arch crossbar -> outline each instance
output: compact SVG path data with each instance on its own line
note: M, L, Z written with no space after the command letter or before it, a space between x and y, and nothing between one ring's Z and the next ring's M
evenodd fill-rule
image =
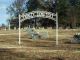
M27 19L30 19L38 17L51 19L52 20L56 21L56 14L51 12L43 11L31 11L33 12L24 13L20 15L20 20L21 18L20 22L22 22Z
M58 45L58 15L59 14L50 12L44 11L31 11L33 12L24 13L20 15L19 14L19 44L21 44L21 30L20 29L21 29L20 25L21 27L21 22L22 22L28 19L37 18L35 17L47 18L55 21L56 23L56 45Z

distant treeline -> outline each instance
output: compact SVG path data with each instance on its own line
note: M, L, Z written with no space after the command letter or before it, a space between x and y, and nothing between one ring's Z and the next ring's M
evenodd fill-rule
M55 13L57 12L58 14L59 23L59 27L66 28L75 28L80 27L80 0L14 0L14 1L7 9L7 13L10 14L10 19L8 19L8 23L10 23L12 28L15 27L17 27L18 29L19 20L18 17L17 19L18 15L23 13L23 12L27 13L28 12L39 10L45 11L49 11ZM50 27L55 28L55 22L49 19L39 18L35 18L33 19L27 20L23 22L22 21L21 27L25 27L28 26L37 28L40 27L46 27L44 28Z

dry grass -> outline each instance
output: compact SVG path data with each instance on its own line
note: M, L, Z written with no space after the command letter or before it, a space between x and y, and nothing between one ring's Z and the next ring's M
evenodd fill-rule
M21 33L21 46L24 47L42 47L46 49L58 49L62 49L60 50L64 49L67 50L65 49L72 50L76 49L75 50L77 49L78 51L80 48L80 44L73 44L72 45L71 40L73 40L73 38L74 34L79 32L79 30L59 30L59 44L58 48L57 47L55 41L56 43L55 34L55 30L53 29L40 29L42 30L37 30L35 31L44 32L42 31L48 32L49 36L49 38L47 39L40 39L34 40L30 39L28 35L27 36L27 32L22 30ZM19 47L18 40L19 36L18 35L18 29L17 31L11 30L13 31L0 31L0 34L13 34L11 35L0 35L0 46L1 48L6 47Z
M40 32L46 31L45 32L47 31L49 34L49 38L47 39L43 39L33 40L28 37L27 32L26 32L22 30L21 39L21 45L18 44L18 31L12 31L14 30L10 31L0 31L0 34L12 34L10 35L0 35L0 60L80 60L80 51L79 53L80 49L80 44L74 44L70 43L73 38L73 35L76 33L80 32L79 30L59 30L59 45L57 46L56 47L55 40L56 42L55 37L55 30L53 29L54 30L50 29L46 29L48 30L36 30ZM7 48L9 47L17 47L15 48ZM57 50L59 51L54 51ZM16 34L13 34L14 33Z
M41 52L34 50L30 51L32 50L28 48L29 49L0 49L0 60L79 60L80 58L80 52L68 51L59 51L45 52Z

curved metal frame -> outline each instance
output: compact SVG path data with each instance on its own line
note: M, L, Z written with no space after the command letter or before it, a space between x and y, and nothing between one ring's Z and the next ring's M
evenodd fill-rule
M20 25L21 27L21 22L26 21L24 20L29 19L37 17L48 18L53 20L56 21L56 45L58 45L59 44L58 39L58 13L54 13L45 11L33 11L28 13L24 13L21 15L19 15L19 44L21 44L21 32L20 27L21 29Z

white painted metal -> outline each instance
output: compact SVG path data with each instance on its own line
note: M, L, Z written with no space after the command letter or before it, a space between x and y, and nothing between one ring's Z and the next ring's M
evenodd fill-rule
M57 20L54 18L56 15L56 14L51 12L43 11L34 11L27 13L23 13L21 16L20 14L21 18L20 16L21 21L19 22L23 22L24 20L33 18L38 17L46 18L54 20Z
M48 18L53 20L56 21L56 45L58 45L58 13L55 14L55 13L44 11L32 11L32 12L21 14L23 15L19 15L19 44L21 44L21 29L20 31L21 22L25 21L24 20L33 18L37 17ZM55 17L57 18L54 18Z
M56 13L56 45L60 44L58 42L58 13Z
M20 27L21 29L20 25L21 27L20 19L21 21L20 16L19 14L19 42L18 42L20 46L21 42L21 30Z

